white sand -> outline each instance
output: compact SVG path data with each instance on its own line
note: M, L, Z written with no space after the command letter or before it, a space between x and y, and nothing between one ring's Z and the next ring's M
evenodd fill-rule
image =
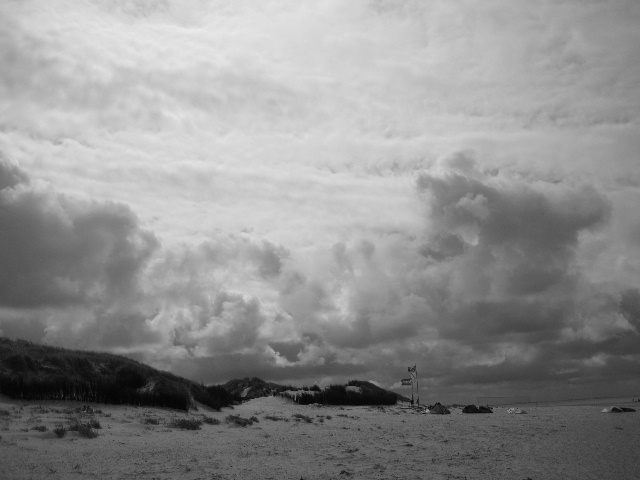
M530 410L528 415L509 415L504 407L493 414L465 415L455 408L450 416L424 415L400 408L298 406L283 399L270 397L251 401L235 408L217 412L204 409L188 414L164 409L122 406L91 405L103 411L95 416L102 426L98 438L86 439L73 432L60 439L51 431L57 423L67 424L69 416L65 409L80 407L78 403L26 402L0 398L0 410L10 414L0 416L0 479L294 479L528 479L637 479L640 474L640 413L604 414L595 406L546 407ZM220 425L203 424L201 430L189 431L167 427L172 418L200 418L204 415L222 420ZM259 418L259 422L244 428L230 425L223 420L230 414ZM145 417L154 417L165 423L155 426L141 423ZM297 413L312 417L314 422L295 421L292 416ZM49 431L27 430L34 425L46 425ZM267 415L275 415L289 420L268 420Z

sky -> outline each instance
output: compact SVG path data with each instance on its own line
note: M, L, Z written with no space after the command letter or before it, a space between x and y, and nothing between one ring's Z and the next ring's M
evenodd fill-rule
M485 396L528 395L536 399L640 394L640 23L640 3L635 0L490 1L400 0L58 0L5 0L0 3L0 271L0 335L53 345L118 353L206 384L253 376L280 383L310 386L365 379L410 395L410 388L399 388L409 366L417 365L422 399L452 400Z

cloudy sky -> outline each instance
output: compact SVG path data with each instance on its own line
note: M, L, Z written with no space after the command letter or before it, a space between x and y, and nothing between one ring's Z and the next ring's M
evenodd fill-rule
M618 394L640 396L640 29L640 4L635 0L492 1L406 0L58 0L4 0L0 10L0 334L66 347L112 351L208 384L251 375L282 383L324 384L358 378L392 387L417 363L424 398L451 399L475 395L529 395L541 398Z

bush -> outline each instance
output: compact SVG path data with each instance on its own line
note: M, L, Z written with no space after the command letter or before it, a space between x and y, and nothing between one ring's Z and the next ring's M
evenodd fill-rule
M294 414L293 417L294 419L295 417L296 421L304 421L307 423L312 423L313 421L313 419L311 417L303 415L304 414Z
M30 430L35 430L40 432L44 432L48 430L47 426L43 425L38 425L30 428L32 429Z
M196 419L174 419L169 425L170 427L183 429L190 430L198 430L201 428L202 422Z
M221 423L220 419L208 417L205 416L203 420L204 423L212 425L220 425Z
M94 438L98 436L98 432L95 432L94 428L102 428L97 420L93 419L85 423L80 422L77 417L70 419L70 423L66 430L71 431L76 431L81 436L85 438Z
M67 428L68 431L78 431L79 427L80 427L80 423L77 417L69 420L69 425Z
M61 425L56 425L56 426L53 430L53 432L58 436L56 437L61 438L65 436L67 432L67 430Z
M244 427L252 425L257 419L256 417L251 417L250 419L244 418L238 415L230 415L225 418L226 422L237 426Z
M160 421L156 418L143 418L141 422L142 424L151 425L159 425Z
M89 424L89 423L86 424L79 424L77 430L79 435L85 438L90 438L90 439L98 437L98 433L93 430Z
M265 419L275 421L284 421L288 422L290 420L284 417L280 417L275 415L267 415L263 418Z

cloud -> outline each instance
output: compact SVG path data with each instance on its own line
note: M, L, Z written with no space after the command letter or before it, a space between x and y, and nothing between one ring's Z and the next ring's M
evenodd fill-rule
M466 156L463 170L457 166L461 159L459 155L453 157L452 169L443 174L422 174L418 180L418 190L428 198L431 226L427 243L421 251L434 261L447 259L457 265L455 277L467 294L499 299L538 293L571 281L572 273L571 267L581 232L595 229L607 221L611 207L606 198L591 186L519 181L494 171L480 172Z
M636 330L640 333L640 291L636 288L630 288L622 293L620 301L620 310L622 314Z
M137 284L137 277L159 244L152 233L145 231L138 226L136 216L124 205L84 201L58 194L41 182L29 182L27 175L15 166L3 161L0 165L0 177L5 185L0 192L0 222L3 227L0 232L0 305L6 307L28 308L99 304L111 301L115 298L125 297Z
M430 365L423 380L434 390L462 391L456 385L499 385L503 377L519 387L602 377L610 366L638 361L633 345L638 326L634 297L640 276L638 133L640 72L638 68L640 8L633 0L512 4L504 0L443 2L357 0L348 2L257 1L64 1L43 5L29 0L0 5L0 140L0 149L14 161L0 167L0 214L10 229L0 231L0 300L2 332L77 347L109 349L211 382L254 373L271 379L336 380L355 374L391 385L409 364Z

